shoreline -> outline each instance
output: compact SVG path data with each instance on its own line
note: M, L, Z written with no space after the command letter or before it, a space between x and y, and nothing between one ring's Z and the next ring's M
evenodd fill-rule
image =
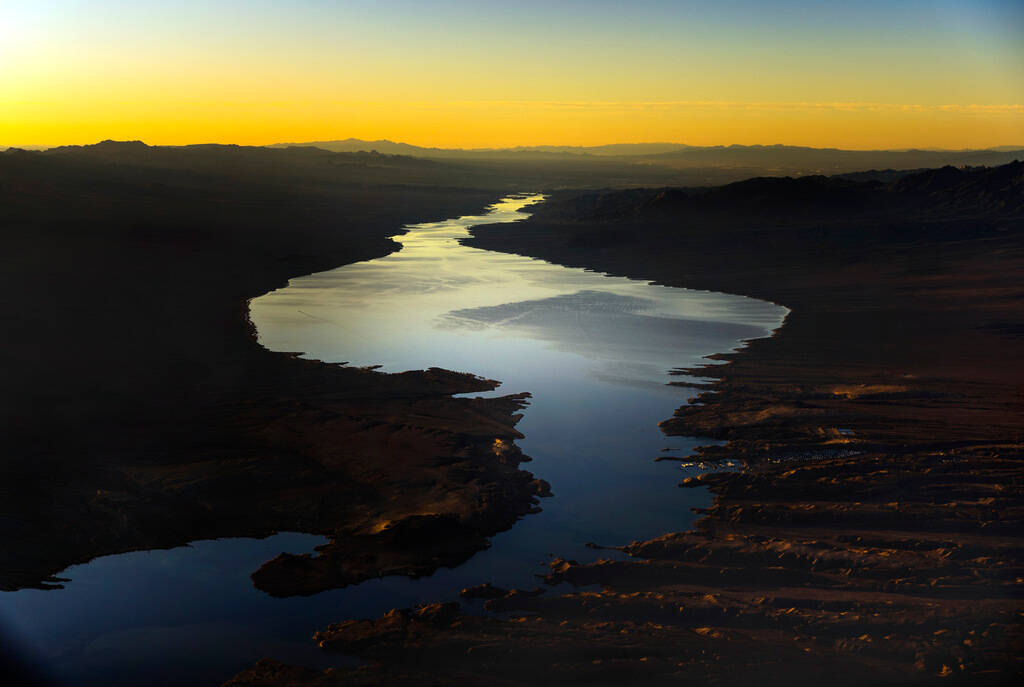
M25 460L5 463L3 523L8 544L0 561L0 589L53 587L63 569L103 555L181 545L199 539L304 531L333 538L318 556L300 560L310 577L301 583L292 559L287 581L274 571L286 563L269 561L256 576L262 588L277 594L308 593L374 576L384 570L426 572L472 555L493 535L535 508L548 487L518 466L529 458L514 450L492 451L495 437L513 441L520 398L464 399L452 395L492 389L497 383L461 373L427 370L392 375L312 361L264 350L249 319L248 301L298 276L390 253L406 224L479 211L495 199L494 191L404 187L358 188L327 196L267 193L234 202L227 214L218 199L195 201L175 210L112 183L104 191L123 202L114 207L67 182L44 212L12 202L3 213L23 228L8 230L9 279L32 298L5 304L12 322L33 325L22 348L14 338L6 368L12 404L6 445ZM391 456L393 434L406 436L402 473L364 476L357 457L364 451ZM454 509L441 509L437 518L419 516L441 492ZM83 334L72 361L58 353L74 331ZM37 319L55 312L50 341L40 341ZM402 553L396 542L411 535L422 540L424 551ZM388 504L395 490L416 496L400 508ZM50 243L59 239L72 245L55 253ZM243 182L223 192L245 196ZM426 551L430 541L447 543L436 552ZM97 331L120 346L90 338ZM60 292L66 304L51 301Z
M944 217L894 210L888 223L859 220L768 223L752 235L744 220L715 222L705 231L675 233L684 210L634 210L630 203L659 203L654 191L641 199L609 192L590 205L613 205L625 196L626 211L607 219L584 215L575 194L564 194L523 223L495 232L478 230L470 244L672 285L712 289L785 303L792 311L778 334L716 358L727 363L685 372L713 379L697 400L662 424L667 433L707 436L727 443L703 450L702 458L740 458L746 469L685 480L682 486L709 486L716 498L695 529L621 547L630 560L583 564L556 559L544 582L602 589L556 595L518 590L488 590L493 617L465 614L455 603L400 610L376 619L340 622L316 634L322 647L372 660L374 664L327 675L266 661L239 675L228 685L436 684L469 684L500 675L507 684L563 683L768 684L1005 684L1021 677L1024 495L1024 402L1016 325L1022 318L1024 258L1020 217L946 210ZM969 190L981 174L1018 173L1010 170L956 172L955 180ZM884 203L904 203L911 180L886 197ZM722 252L721 245L753 243L743 255ZM779 185L825 182L778 180Z

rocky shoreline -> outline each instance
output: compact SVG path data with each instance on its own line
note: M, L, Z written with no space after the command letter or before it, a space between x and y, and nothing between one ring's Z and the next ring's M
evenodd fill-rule
M699 458L740 460L744 469L686 480L682 487L707 485L717 497L693 530L619 547L629 558L585 564L555 559L544 583L576 585L574 594L484 589L490 615L470 613L453 603L394 611L378 619L340 622L316 634L321 647L373 661L360 669L318 672L265 661L232 679L228 685L451 684L822 684L1013 684L1022 677L1024 564L1024 360L1020 355L1024 305L1024 164L987 170L935 170L884 183L822 179L755 180L708 191L637 191L557 195L525 223L496 230L479 227L471 244L668 284L748 294L784 304L793 311L782 330L704 369L681 371L707 379L696 401L662 424L667 433L719 438L725 445L704 448Z

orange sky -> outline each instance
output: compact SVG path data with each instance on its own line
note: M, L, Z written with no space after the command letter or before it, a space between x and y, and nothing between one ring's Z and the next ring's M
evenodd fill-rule
M250 144L346 138L388 138L422 145L456 147L668 141L691 144L776 143L853 148L912 147L966 148L1024 143L1024 11L1016 3L942 0L898 3L781 3L724 2L714 5L656 0L522 3L461 2L252 1L156 3L150 0L91 2L0 2L0 145L87 143L107 138L144 140L152 144L223 142Z

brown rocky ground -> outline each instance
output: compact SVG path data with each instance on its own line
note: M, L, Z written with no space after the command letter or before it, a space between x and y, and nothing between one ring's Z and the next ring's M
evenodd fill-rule
M628 557L584 564L555 559L546 582L599 588L564 594L475 589L466 594L488 598L489 615L466 614L457 603L394 611L379 619L343 621L316 634L322 647L371 660L364 668L321 673L265 661L234 678L229 685L452 684L1016 684L1022 676L1024 591L1024 365L1024 164L988 170L935 170L883 185L832 179L756 180L709 191L646 191L557 195L526 224L477 230L473 244L675 285L742 293L783 303L793 312L775 337L758 341L697 374L711 380L703 394L662 425L668 433L711 436L727 443L704 450L701 459L740 458L745 468L687 480L682 486L707 485L717 497L694 530L622 547Z

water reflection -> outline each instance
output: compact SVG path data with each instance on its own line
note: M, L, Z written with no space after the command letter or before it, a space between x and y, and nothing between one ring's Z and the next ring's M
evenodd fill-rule
M739 296L668 288L460 245L471 225L517 221L538 195L504 199L487 214L413 226L397 238L403 249L386 257L292 280L287 287L253 300L250 311L262 343L273 350L302 351L309 357L399 371L436 366L471 372L504 381L499 393L531 392L534 396L518 428L526 435L520 447L535 460L524 466L551 483L555 496L542 502L544 510L493 538L492 546L461 566L419 580L384 578L310 597L274 599L254 589L248 575L280 551L308 552L319 538L285 533L263 540L239 539L197 543L177 549L106 557L61 573L72 580L63 591L0 593L1 618L60 680L72 685L216 684L266 655L310 666L338 663L338 657L318 653L309 639L311 631L343 618L375 616L395 607L455 598L459 588L486 581L502 586L533 587L551 553L584 560L597 556L585 543L617 544L691 526L694 508L710 504L706 492L676 489L679 478L700 470L694 465L681 472L678 462L652 462L659 455L683 456L696 440L663 437L656 425L692 392L665 384L668 369L699 364L703 355L731 350L747 338L763 336L782 323L783 308Z
M549 365L543 376L564 363L576 367L585 363L590 374L633 384L641 380L663 385L667 369L698 362L702 355L734 348L741 339L762 336L780 324L784 309L740 296L665 287L551 264L544 261L461 246L470 226L517 221L527 216L522 209L542 199L541 195L503 199L486 215L410 226L397 240L403 249L386 257L292 280L287 287L252 301L251 314L263 344L273 350L303 351L309 357L361 365L380 364L385 371L398 371L434 366L470 371L505 381L505 392L527 390L541 365ZM538 349L561 353L556 358L540 353Z
M551 483L556 497L543 501L544 511L497 538L491 550L477 558L504 560L513 572L500 574L508 582L532 584L533 563L551 552L586 557L585 541L617 543L688 526L693 517L689 510L704 495L678 491L671 463L652 463L663 447L686 448L692 441L664 437L657 427L691 392L666 385L669 369L699 364L705 355L735 349L745 339L766 335L783 321L784 308L740 296L666 287L461 245L473 225L513 222L525 218L528 206L543 199L539 195L506 197L485 215L410 226L397 240L402 250L385 257L299 278L251 303L251 315L263 344L272 350L303 351L306 357L376 366L392 372L435 366L471 372L504 382L496 394L528 391L534 395L518 428L526 435L519 445L535 460L528 468Z

